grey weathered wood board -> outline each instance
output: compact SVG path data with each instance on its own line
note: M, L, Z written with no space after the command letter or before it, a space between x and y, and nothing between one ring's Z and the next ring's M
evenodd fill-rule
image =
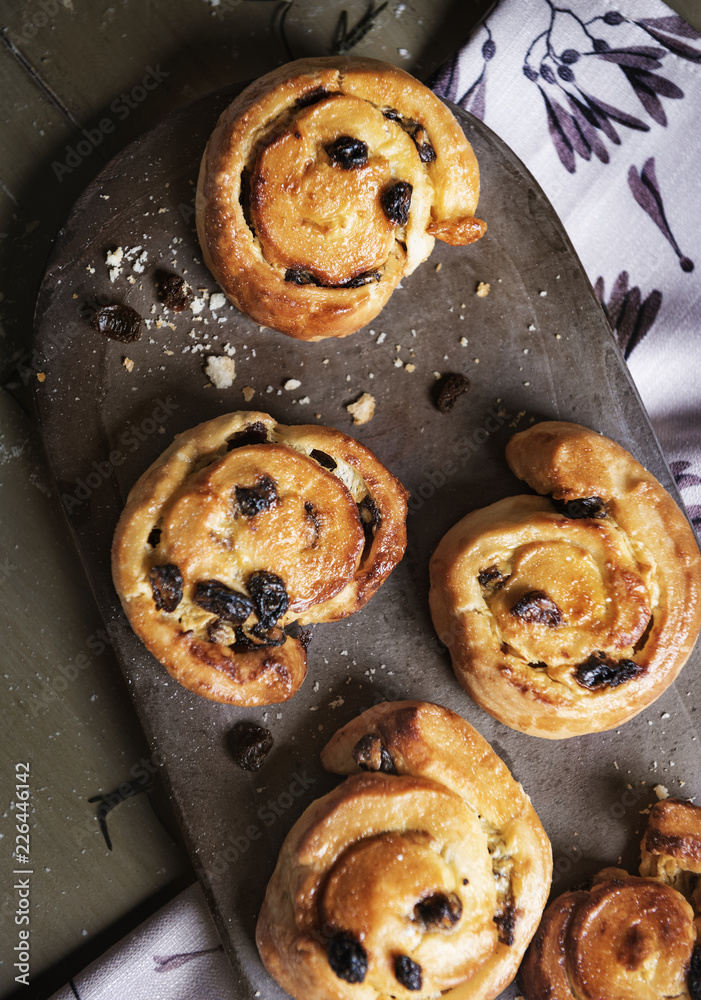
M697 652L678 681L655 705L620 730L559 743L531 738L508 729L479 710L462 691L434 634L427 609L427 558L444 531L468 510L523 489L506 468L502 452L510 434L542 416L575 420L613 437L640 459L676 495L675 488L599 305L559 222L539 188L513 154L484 125L455 109L482 166L480 213L490 224L484 240L469 248L438 247L431 258L408 279L373 324L345 340L303 344L255 324L231 308L159 317L154 275L160 267L183 273L195 288L217 289L202 263L193 225L193 189L205 139L233 91L226 90L171 115L110 163L81 198L60 238L42 286L36 317L36 345L45 380L36 390L37 412L49 459L82 558L149 740L159 756L181 825L245 998L261 988L269 999L283 996L260 966L253 939L256 916L282 840L303 807L338 781L320 770L318 752L337 727L379 699L424 698L448 705L462 714L490 741L526 788L553 841L556 889L561 890L620 857L635 868L641 816L657 782L688 796L701 788L693 707L699 696ZM214 704L182 690L144 649L126 624L109 578L111 535L130 486L177 432L220 413L242 408L262 408L284 423L315 422L338 426L368 444L411 492L408 550L402 563L367 607L345 622L315 627L308 678L299 693L284 706L246 710ZM151 323L135 344L123 345L98 335L84 319L85 306L99 296L132 305ZM240 717L264 722L274 733L275 747L258 773L238 771L226 751L226 734ZM433 372L466 372L472 387L450 414L440 414L432 403ZM214 390L203 373L203 359L234 346L238 377L229 390ZM143 272L126 265L112 283L104 255L117 247L148 252ZM376 415L368 425L354 429L344 407L364 390L377 397ZM474 295L479 280L492 284L487 298ZM244 385L257 392L248 407L242 399ZM302 382L294 393L282 389L289 377Z

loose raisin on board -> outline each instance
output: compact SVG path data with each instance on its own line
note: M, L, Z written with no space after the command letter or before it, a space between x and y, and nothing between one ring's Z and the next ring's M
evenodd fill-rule
M511 614L527 623L543 624L553 628L557 627L562 624L563 620L562 612L553 600L543 591L534 590L526 593L511 609Z
M567 501L559 499L551 498L551 501L556 511L571 519L577 519L590 518L603 519L607 517L607 509L605 501L600 496L592 496Z
M154 566L150 570L149 577L155 604L158 610L163 610L169 613L174 611L179 605L183 595L183 579L179 569L176 564L163 564Z
M255 723L243 720L236 724L227 736L227 744L233 758L239 767L248 771L255 771L259 769L263 761L272 748L273 744L273 736L269 730Z
M391 756L389 752L379 736L375 734L366 734L357 742L352 751L352 755L355 762L362 771L379 772L396 775L397 771Z
M184 278L174 274L160 273L157 278L157 289L159 298L165 307L173 311L180 312L188 308L194 299L194 293Z
M121 304L104 305L96 311L91 324L100 332L115 340L125 343L135 342L141 336L141 317L138 312L129 306Z
M253 602L246 595L233 590L218 580L199 581L194 589L193 602L205 610L215 615L222 620L238 624L244 622L254 610Z
M325 149L330 159L343 169L355 169L366 164L368 160L368 147L366 143L350 136L345 135L339 137Z
M248 589L255 606L261 628L268 629L275 625L288 609L289 601L284 582L278 575L265 571L257 571L250 575L247 581Z
M642 673L644 668L633 660L627 659L616 660L602 651L596 651L589 656L587 660L577 666L574 672L574 677L577 683L590 690L595 690L605 686L614 688Z
M436 397L436 406L441 413L446 413L453 409L459 397L470 389L469 379L465 375L458 373L445 374L438 383Z
M278 499L275 481L269 475L263 475L253 487L235 486L235 492L237 505L241 513L247 517L252 517L265 510L269 509Z
M403 955L399 955L395 957L394 967L394 971L397 981L408 990L413 991L419 991L422 987L422 970L420 964L412 960L409 956Z
M426 897L414 906L414 917L428 927L435 927L443 929L449 929L457 923L462 914L462 903L459 897L454 893L447 894L443 892L436 892Z
M363 945L347 932L338 932L332 936L327 946L327 957L332 970L340 978L350 983L362 983L365 977L368 965L368 957Z
M381 197L382 208L387 218L396 225L404 225L408 223L413 188L410 183L403 181L398 181L382 192Z

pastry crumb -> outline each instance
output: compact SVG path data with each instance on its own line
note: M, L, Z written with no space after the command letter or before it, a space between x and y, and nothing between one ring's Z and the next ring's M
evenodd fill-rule
M668 789L664 786L660 784L656 784L653 789L659 801L660 800L667 799L669 795Z
M218 292L211 295L209 302L209 307L211 311L215 311L224 307L227 301L226 296L222 293Z
M43 372L38 372L37 375L37 380L40 382L44 382L46 378L46 374Z
M408 363L404 366L404 367L407 372L412 373L416 371L416 367L414 364Z
M205 373L214 387L220 389L230 388L235 378L235 362L232 358L225 356L208 356L205 369Z
M128 372L132 371L134 367L134 361L126 356L122 362L123 365Z
M288 391L295 390L301 386L301 381L294 378L290 378L283 384L283 388Z
M375 410L375 398L370 394L366 392L361 395L354 403L349 404L346 408L353 418L354 425L361 425L367 423L373 418Z
M438 272L441 270L442 266L442 262L438 262L435 267L435 271Z
M485 297L489 294L490 290L490 284L485 282L479 281L478 285L475 293L477 297Z
M245 386L242 390L243 397L246 402L250 402L252 398L253 398L255 394L255 390L249 386Z

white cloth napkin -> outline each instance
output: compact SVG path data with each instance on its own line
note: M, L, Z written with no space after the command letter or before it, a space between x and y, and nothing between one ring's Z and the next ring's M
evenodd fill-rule
M201 888L197 883L184 891L52 996L51 1000L234 1000L237 996L233 975L210 914Z
M431 81L435 91L479 117L510 146L532 172L557 211L607 312L695 526L701 530L701 421L698 414L701 379L701 185L701 36L659 0L560 0L557 9L551 0L502 0L485 23ZM53 996L55 1000L228 1000L236 996L233 979L200 888L192 886Z

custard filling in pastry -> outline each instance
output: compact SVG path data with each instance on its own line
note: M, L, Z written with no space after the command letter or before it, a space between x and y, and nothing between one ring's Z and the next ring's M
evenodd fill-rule
M247 88L221 117L205 153L200 174L197 205L198 233L207 265L233 303L258 322L307 341L349 334L375 317L401 279L430 255L435 239L461 246L481 238L486 225L474 217L479 188L479 173L474 154L451 112L430 90L396 67L369 58L302 59L272 72Z
M701 870L701 808L679 799L667 799L654 804L642 845L641 877L631 876L624 869L606 868L596 876L591 889L564 893L548 906L521 968L520 981L526 1000L582 1000L594 997L609 1000L658 1000L663 999L696 1000L701 994L701 947L698 943L699 913L699 874Z
M452 997L491 1000L511 981L544 907L551 875L550 844L525 793L481 736L454 712L422 701L380 704L352 721L334 736L321 755L326 770L350 776L336 789L311 805L290 831L269 885L257 927L257 943L265 965L278 982L297 1000L324 998Z
M267 414L240 412L212 420L182 434L133 487L116 531L113 549L113 575L127 618L150 650L184 686L215 700L244 704L261 704L284 700L296 691L306 674L305 639L296 626L342 618L362 608L402 557L405 544L406 492L367 448L338 431L323 427L279 425Z
M657 480L616 443L575 424L545 422L515 436L507 447L507 459L513 471L544 496L513 496L468 514L443 537L431 560L431 610L438 634L450 649L456 676L476 702L507 725L533 735L558 738L613 728L642 711L674 680L692 650L701 622L701 560L689 523Z

